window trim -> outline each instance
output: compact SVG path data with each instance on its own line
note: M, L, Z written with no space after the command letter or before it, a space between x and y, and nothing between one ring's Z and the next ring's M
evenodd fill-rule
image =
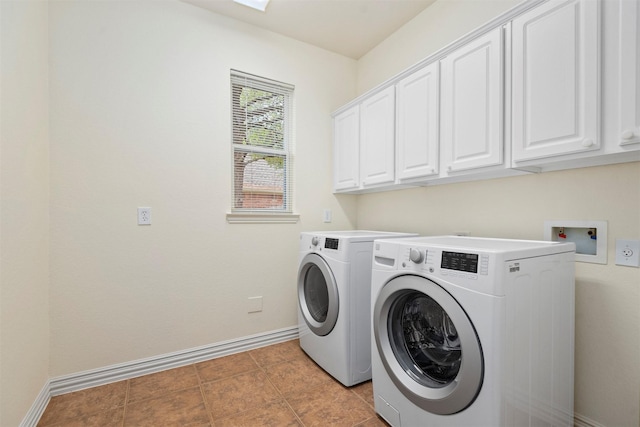
M262 212L254 212L228 212L226 215L227 222L231 224L254 224L261 223L284 224L294 224L298 222L300 215L296 213L286 213L280 212L276 213Z
M237 70L230 69L230 83L232 92L234 86L241 85L257 89L285 95L285 104L284 108L285 116L284 136L282 149L234 144L233 97L231 101L231 172L232 176L231 183L231 207L226 219L230 223L298 223L299 215L294 212L293 192L294 188L293 168L294 154L294 85L289 84L265 78ZM278 155L285 159L282 200L283 208L239 208L235 207L236 202L235 197L235 183L236 177L235 152L242 151Z

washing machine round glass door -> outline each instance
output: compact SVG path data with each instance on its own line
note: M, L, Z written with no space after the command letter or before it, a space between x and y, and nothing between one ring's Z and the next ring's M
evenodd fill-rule
M435 414L448 415L462 411L474 402L482 386L484 371L484 364L480 342L472 322L454 297L433 281L420 276L404 275L395 278L386 283L377 297L373 310L374 333L377 349L387 374L404 396L424 410Z
M302 260L298 275L298 289L299 305L306 323L313 333L320 336L325 336L332 331L338 318L339 306L338 288L334 277L327 263L321 256L312 253L305 256Z

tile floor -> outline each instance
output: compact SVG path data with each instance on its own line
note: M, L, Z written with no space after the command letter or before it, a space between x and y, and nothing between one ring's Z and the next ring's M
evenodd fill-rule
M314 363L300 348L297 339L270 346L141 377L54 397L50 401L39 423L38 427L99 427L188 426L193 427L216 426L306 426L347 426L370 427L388 425L374 412L371 381L348 388L336 381Z

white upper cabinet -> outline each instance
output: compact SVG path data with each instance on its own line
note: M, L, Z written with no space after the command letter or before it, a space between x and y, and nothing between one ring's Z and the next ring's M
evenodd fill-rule
M359 129L360 124L359 119L359 106L355 105L336 115L333 120L334 126L334 191L340 191L353 190L359 188L359 142L360 138Z
M515 167L519 162L599 149L601 145L600 136L599 57L600 35L600 2L593 0L551 0L512 20L512 153Z
M620 98L620 104L618 134L617 140L621 146L628 146L632 144L640 144L640 13L640 6L638 0L621 0L620 5L616 37L619 43L619 81L617 90Z
M529 0L522 2L503 14L355 100L334 114L334 187L337 192L361 193L402 188L417 185L430 185L634 161L640 161L640 0Z
M391 86L363 100L360 105L360 179L363 189L370 186L394 183L395 143L395 105L394 86Z
M503 30L500 26L457 49L442 60L441 79L442 84L441 101L441 144L442 174L499 165L503 164L504 154L503 124L504 110L504 49Z
M437 61L416 71L398 82L396 86L396 124L397 182L403 182L437 175L439 162L438 155L439 133L438 129L439 121L439 64Z

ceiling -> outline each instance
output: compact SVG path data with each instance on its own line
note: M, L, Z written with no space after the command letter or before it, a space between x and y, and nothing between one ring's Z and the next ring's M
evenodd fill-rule
M182 0L218 14L239 20L334 52L357 60L436 0L270 0L265 12L258 11L230 0Z

